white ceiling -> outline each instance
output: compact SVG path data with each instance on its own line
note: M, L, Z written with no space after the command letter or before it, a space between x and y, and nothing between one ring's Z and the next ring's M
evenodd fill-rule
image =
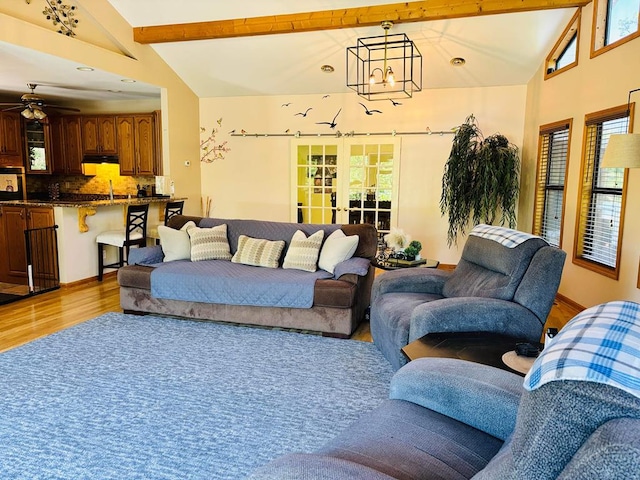
M364 28L158 44L152 46L199 97L335 93L350 92L346 85L346 48L355 45L358 37L384 35L381 27ZM406 33L423 55L423 89L478 87L526 84L537 70L576 10L572 8L394 25L390 33ZM118 76L104 72L79 72L74 63L0 42L0 92L18 95L27 91L25 83L38 83L37 93L62 103L71 99L114 100L159 96L159 89L140 83L124 84ZM388 0L309 0L294 2L287 0L236 1L186 0L108 0L132 26L143 26L283 14L392 3ZM463 67L452 67L449 62L454 57L463 57L467 61ZM335 72L327 75L319 69L324 63L334 66ZM82 23L76 32L82 36Z

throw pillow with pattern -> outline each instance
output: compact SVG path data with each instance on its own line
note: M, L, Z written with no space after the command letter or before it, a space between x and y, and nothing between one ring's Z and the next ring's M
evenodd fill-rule
M289 248L285 257L283 265L283 269L297 269L314 273L317 269L317 265L320 249L324 236L324 231L320 230L316 232L308 237L301 230L297 230L292 237Z
M238 248L231 261L235 263L272 268L278 268L280 257L285 245L285 241L271 241L264 239L257 239L244 235L240 235L238 239Z
M223 224L218 226L210 228L206 228L194 227L187 230L191 241L191 261L199 261L219 259L220 260L230 260L232 257L227 237L227 225Z

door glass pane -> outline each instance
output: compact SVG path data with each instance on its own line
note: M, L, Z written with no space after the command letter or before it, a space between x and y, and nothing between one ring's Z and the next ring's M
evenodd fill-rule
M338 154L337 145L297 145L297 183L298 223L336 223L336 191L338 175Z

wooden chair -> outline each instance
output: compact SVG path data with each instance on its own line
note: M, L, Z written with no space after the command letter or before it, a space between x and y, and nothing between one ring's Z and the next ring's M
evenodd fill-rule
M164 221L164 225L168 225L167 224L170 218L176 215L181 215L183 211L184 201L175 201L173 202L168 202L165 204ZM160 239L156 228L151 228L148 234L148 237L154 239L156 245L160 243Z
M129 256L129 250L132 245L142 247L146 246L147 228L147 223L149 204L144 205L129 205L127 209L127 216L126 227L121 230L113 230L100 233L95 239L98 244L98 280L102 282L103 276L103 272L105 268L119 268L123 266L125 262L124 255L125 248L127 260ZM105 245L117 246L119 250L119 262L105 265L103 255Z

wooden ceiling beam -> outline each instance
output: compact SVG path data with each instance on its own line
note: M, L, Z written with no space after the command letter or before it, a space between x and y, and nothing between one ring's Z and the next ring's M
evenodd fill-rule
M377 25L386 20L401 23L448 19L506 13L512 13L559 8L582 7L592 0L430 0L312 12L215 21L137 27L133 29L135 42L146 44L266 35L361 27Z

